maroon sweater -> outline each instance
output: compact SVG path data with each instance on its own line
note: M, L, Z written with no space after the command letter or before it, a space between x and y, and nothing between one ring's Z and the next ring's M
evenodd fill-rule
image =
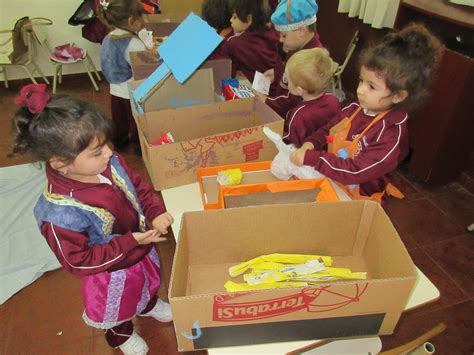
M288 90L288 84L283 77L286 62L297 51L291 51L286 54L286 58L283 64L279 67L274 67L274 83L277 83L275 87L275 96L270 96L266 99L265 103L269 106L282 117L285 118L289 110L297 106L301 101L301 97L290 94ZM323 46L319 38L317 31L313 37L302 49L323 48Z
M116 186L113 180L109 163L108 168L101 174L111 181L112 185L105 183L84 183L69 179L59 174L49 167L47 169L48 188L54 193L70 196L86 204L107 209L115 218L112 234L120 234L106 244L89 246L89 238L87 234L64 229L46 222L42 224L41 231L47 242L63 267L73 274L81 276L127 268L141 260L152 248L152 244L144 245L139 245L132 235L133 232L138 232L139 218L137 213L122 191ZM161 197L154 192L151 186L144 181L138 174L128 167L122 158L114 151L135 187L141 206L148 221L152 221L156 217L165 212L164 203Z
M292 143L299 147L304 143L306 139L314 133L320 128L339 116L341 110L338 99L333 95L329 93L325 93L321 97L308 101L302 102L296 107L288 112L285 120L283 140L287 143Z
M282 63L278 51L279 40L278 36L274 30L270 30L257 32L247 31L239 33L230 33L222 44L211 57L212 59L229 58L232 60L232 76L235 77L237 71L241 71L247 78L252 83L256 71L263 73L268 70L274 68L282 68ZM275 82L270 89L271 93L275 95L276 85Z
M326 176L345 185L360 184L360 193L368 197L374 193L384 191L388 181L388 174L397 168L400 162L407 156L409 149L407 122L408 114L404 111L394 109L372 127L368 131L359 141L359 151L353 159L346 159L340 158L323 150L326 146L326 138L330 128L336 124L341 118L348 117L359 107L359 103L353 103L342 110L340 118L334 120L323 127L305 141L313 143L315 149L306 152L303 164L312 166ZM347 140L354 140L368 125L373 120L374 116L369 116L362 111L353 119Z

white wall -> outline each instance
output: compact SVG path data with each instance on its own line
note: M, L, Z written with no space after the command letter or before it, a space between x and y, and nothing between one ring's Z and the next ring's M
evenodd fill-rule
M80 47L88 50L90 56L98 69L100 69L100 62L99 57L100 45L89 41L83 38L81 32L82 26L71 26L67 24L68 20L82 2L82 0L0 0L0 30L12 29L17 19L24 16L35 17L45 17L53 20L53 26L45 26L45 34L52 46L73 42ZM46 53L36 51L36 59L38 64L46 76L52 76L53 72L53 66L49 61ZM8 68L8 79L12 80L16 79L27 78L27 76L21 68ZM67 74L84 72L83 68L81 64L69 65L63 67L63 74ZM0 73L0 80L4 80L3 75Z

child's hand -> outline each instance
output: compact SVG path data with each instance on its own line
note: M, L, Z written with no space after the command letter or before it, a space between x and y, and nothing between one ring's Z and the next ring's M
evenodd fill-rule
M275 74L274 69L270 69L268 70L263 73L265 77L266 77L273 83L275 79Z
M165 212L154 219L152 222L153 229L155 230L161 234L167 234L168 230L167 230L169 226L173 223L173 217L167 212Z
M157 231L153 229L152 229L145 232L136 232L132 233L133 236L136 241L141 245L150 244L150 243L166 241L166 238L162 237L160 237L161 234Z
M304 160L305 154L307 150L314 149L314 147L312 143L306 142L298 149L290 154L290 161L296 165L298 166L302 166L304 162Z

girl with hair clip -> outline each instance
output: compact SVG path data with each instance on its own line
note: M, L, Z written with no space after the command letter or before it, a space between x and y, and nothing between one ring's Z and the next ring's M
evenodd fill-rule
M44 84L32 84L22 88L16 102L20 107L13 119L13 126L16 132L13 154L30 152L39 159L45 162L48 184L33 210L39 227L49 246L63 267L71 273L80 277L82 281L81 291L85 310L83 316L85 323L93 327L105 330L105 337L110 346L120 348L124 354L147 354L148 345L133 329L132 319L138 315L152 317L162 322L172 321L171 307L157 297L160 281L160 260L152 243L163 241L173 218L166 212L163 201L141 177L128 166L120 155L111 151L106 144L111 134L111 121L96 107L86 102L65 96L49 97Z
M99 18L104 24L114 29L103 39L100 55L102 71L110 85L112 119L114 123L114 129L112 141L116 150L121 152L131 141L135 154L141 155L137 127L132 114L127 83L132 79L132 71L130 63L130 51L142 51L153 47L153 40L144 27L143 16L145 12L140 0L100 0L97 10Z
M381 202L386 195L393 195L402 199L402 194L388 182L388 176L408 154L409 150L407 123L408 113L422 103L433 71L439 62L441 47L440 42L421 25L412 24L399 32L387 34L381 43L364 51L361 55L360 62L361 66L359 84L357 89L358 103L353 103L343 109L341 116L329 123L307 138L301 148L292 153L291 160L298 165L310 165L323 174L341 184L352 199L369 199Z
M232 60L232 76L235 77L237 71L241 71L252 83L256 71L263 73L269 69L282 66L281 60L278 49L279 41L278 35L269 26L269 20L270 12L268 4L268 0L230 0L230 9L232 14L230 21L233 31L227 37L212 59L227 57ZM271 94L275 91L276 85L272 85L270 89Z

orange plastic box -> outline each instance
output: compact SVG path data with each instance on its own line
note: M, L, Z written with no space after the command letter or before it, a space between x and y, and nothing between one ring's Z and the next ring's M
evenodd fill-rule
M205 210L266 204L308 202L316 201L320 202L335 201L340 201L336 193L328 179L294 180L283 181L276 178L271 172L271 161L265 161L261 162L256 162L216 166L212 167L202 167L197 170L197 174L203 205ZM243 176L241 184L232 186L221 186L217 181L217 175L219 171L238 168L242 171Z

